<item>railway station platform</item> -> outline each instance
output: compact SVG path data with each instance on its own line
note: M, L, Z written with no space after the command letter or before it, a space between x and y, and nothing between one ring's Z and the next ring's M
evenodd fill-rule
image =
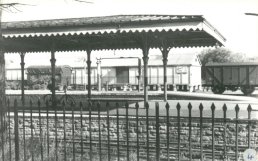
M225 92L225 94L213 94L209 92L197 91L199 92L190 92L168 91L168 99L171 100L215 100L236 101L246 101L252 103L258 103L258 90L257 90L250 96L244 96L237 92ZM128 98L126 99L135 98L143 98L143 92L129 91L116 91L102 92L92 91L92 98L121 98L119 99ZM152 100L162 100L163 98L163 91L149 91L148 93L150 102ZM51 92L47 90L25 90L25 95L42 95L51 94ZM87 95L87 91L67 91L68 96L69 95ZM6 90L6 94L9 95L18 95L22 93L18 90ZM65 93L62 91L56 91L56 95L61 95Z

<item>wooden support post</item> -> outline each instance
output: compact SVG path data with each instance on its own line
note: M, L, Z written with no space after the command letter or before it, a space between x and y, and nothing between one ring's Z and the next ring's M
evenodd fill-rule
M167 60L169 50L165 49L162 51L163 59L163 68L164 76L163 74L164 80L163 79L164 82L164 101L167 101L167 66L168 58Z
M55 107L56 105L56 101L55 86L56 81L55 78L56 73L55 70L55 62L56 64L55 54L54 45L51 51L51 60L50 58L51 66L51 70L52 74L51 77L52 83L51 87L52 97L51 95L52 101L52 107L56 108Z
M87 54L87 64L88 78L88 98L90 101L91 97L91 88L92 90L91 81L91 59L90 54L91 56L91 50L86 50Z
M25 102L24 98L25 100L24 93L24 70L25 62L24 61L25 53L21 52L20 55L21 61L20 66L21 64L21 97L22 105L24 105L24 100Z
M6 97L5 92L5 58L4 53L2 49L3 49L3 41L1 25L2 15L2 9L0 9L0 112L1 110L0 120L1 124L0 125L0 132L1 132L3 128L4 130L4 124L3 120L5 115L3 111L4 111L5 107L5 95ZM0 3L2 3L2 0L0 0ZM2 136L4 136L3 134Z
M1 121L0 128L0 133L4 128L4 121L3 123L4 118L2 118L6 115L4 114L5 106L5 95L6 97L5 92L5 58L4 53L0 48L0 115L1 113L0 118L0 123ZM3 134L2 136L4 136Z
M97 63L96 61L97 65L97 78L98 90L100 93L101 89L101 58L97 59Z
M138 58L138 77L137 75L138 83L138 92L140 92L140 86L141 82L140 84L141 80L141 69L142 71L141 66L141 60L142 59Z
M168 54L171 48L168 47L167 43L163 38L161 41L162 47L159 49L161 50L163 59L162 58L163 62L163 68L164 76L163 74L164 80L163 80L164 82L164 101L167 101L167 66L168 58Z
M149 48L146 37L144 40L143 38L143 44L142 49L143 53L143 57L142 57L144 65L144 106L148 101L148 61L149 57L148 56L149 52Z

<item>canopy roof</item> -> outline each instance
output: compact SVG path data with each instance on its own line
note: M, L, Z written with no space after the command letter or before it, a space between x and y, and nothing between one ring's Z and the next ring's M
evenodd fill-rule
M165 43L167 47L203 47L208 46L223 45L225 38L200 15L126 15L116 15L114 16L94 17L47 20L28 21L10 22L6 22L2 23L2 29L4 40L4 51L9 53L22 52L42 52L54 50L57 51L95 50L124 49L138 49L143 47L143 40L146 40L149 47L152 48L159 48Z

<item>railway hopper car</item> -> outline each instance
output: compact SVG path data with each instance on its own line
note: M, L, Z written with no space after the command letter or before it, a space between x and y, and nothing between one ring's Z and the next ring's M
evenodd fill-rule
M239 89L246 95L248 95L252 93L255 89L255 87L258 87L258 63L210 63L205 66L205 84L202 85L205 87L211 87L212 91L217 94L221 94L226 90L230 90L235 91Z

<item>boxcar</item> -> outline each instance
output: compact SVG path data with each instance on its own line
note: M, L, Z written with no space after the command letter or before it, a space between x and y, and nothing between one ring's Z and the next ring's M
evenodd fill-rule
M217 94L221 94L226 90L230 90L235 91L240 88L242 92L246 95L248 95L252 93L258 85L258 63L210 63L212 64L207 64L205 67L205 84L202 86L211 87L212 91Z
M141 58L117 58L107 59L103 58L101 62L101 80L102 88L109 90L122 90L126 85L130 86L134 90L138 89L139 83L141 87L143 84L143 62L138 63ZM197 89L201 84L201 65L198 56L195 54L178 54L174 53L168 56L167 75L167 80L168 90L175 90L188 91L192 89ZM149 57L148 77L149 90L163 90L163 78L164 73L163 68L162 56L158 55L154 55ZM79 90L81 85L84 90L83 86L87 86L88 83L87 80L88 73L87 72L86 67L73 67L72 82ZM91 83L95 89L97 85L97 69L96 64L97 63L93 62L91 72ZM139 63L141 72L140 71L141 79L138 83L139 70Z

